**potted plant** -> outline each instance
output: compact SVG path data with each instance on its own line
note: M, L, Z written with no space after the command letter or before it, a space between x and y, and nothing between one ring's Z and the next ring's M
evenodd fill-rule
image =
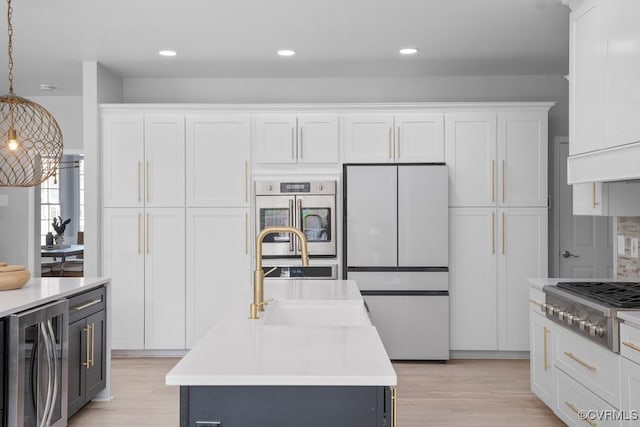
M54 237L56 245L59 245L63 243L64 239L63 235L67 225L71 222L71 217L63 222L60 216L53 218L52 225L56 233Z

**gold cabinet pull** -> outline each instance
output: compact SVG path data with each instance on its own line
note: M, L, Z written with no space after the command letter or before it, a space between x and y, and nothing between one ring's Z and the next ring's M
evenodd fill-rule
M249 202L248 197L248 181L249 177L248 168L248 162L249 161L245 160L244 165L244 190L245 202L247 203Z
M400 143L401 139L400 138L400 125L397 130L397 139L396 143L397 149L397 156L399 160L401 156L400 152L401 148Z
M495 212L492 212L492 227L491 231L492 237L492 250L491 254L494 255L495 253Z
M393 159L392 142L392 129L393 128L389 127L388 138L389 157L389 159Z
M89 369L91 365L90 364L90 328L88 324L86 327L81 330L86 333L85 358L86 361L81 364L86 367L86 369Z
M492 160L491 172L492 176L491 184L492 196L492 202L495 202L496 192L496 187L495 178L496 172L495 168L496 168L495 164L495 160Z
M549 363L548 362L548 334L550 331L545 325L543 332L543 347L544 353L543 357L544 361L543 360L544 366L544 371L547 371L550 367Z
M245 254L248 254L248 230L249 226L248 225L249 220L248 218L249 214L247 213L245 213Z
M291 158L294 159L295 159L295 130L293 126L291 129Z
M592 184L592 207L595 209L599 204L600 203L596 201L596 184L594 181Z
M150 224L149 226L150 220L150 214L148 213L146 214L145 229L146 251L146 254L149 254L150 250L149 245L150 238L149 236L149 232Z
M141 197L140 184L141 186L141 163L139 160L137 163L137 193L138 203L140 203L142 202Z
M101 301L102 303L102 298L97 298L99 299L95 299L90 302L87 303L79 306L72 307L71 310L78 311L85 309L100 303Z
M587 369L593 372L597 372L597 368L585 362L579 358L575 356L572 352L564 352L564 354L568 357L581 365Z
M303 142L303 131L302 127L300 127L299 132L299 157L301 161L303 158L304 149Z
M397 388L393 388L392 391L392 427L397 427L397 404L398 400L397 393Z
M505 255L505 245L506 223L505 218L506 220L506 216L505 212L502 212L502 255Z
M532 299L530 299L529 302L534 304L540 307L542 307L542 303L536 300Z
M503 160L502 163L502 201L506 203L506 160Z
M626 341L622 344L633 350L640 352L640 346L637 345L631 342Z
M140 213L138 213L138 228L137 226L138 234L138 254L141 254L141 231L142 227L141 226L142 214Z
M591 420L587 419L583 419L581 416L581 411L576 406L569 402L565 401L564 402L567 407L568 407L577 415L584 421L588 423L589 425L593 427L597 427L597 423Z
M90 363L92 367L95 366L95 324L93 321L91 324L91 354Z
M150 175L149 171L150 167L150 163L148 160L145 165L145 192L146 202L148 203L150 202L149 189L150 185L150 181L149 177Z

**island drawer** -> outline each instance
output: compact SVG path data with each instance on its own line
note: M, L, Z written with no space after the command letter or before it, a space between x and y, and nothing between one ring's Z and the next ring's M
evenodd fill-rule
M106 305L106 294L105 287L101 287L90 291L75 295L69 298L69 323L72 323L78 320L105 309Z
M624 323L620 325L620 354L628 359L640 364L640 329L628 325Z

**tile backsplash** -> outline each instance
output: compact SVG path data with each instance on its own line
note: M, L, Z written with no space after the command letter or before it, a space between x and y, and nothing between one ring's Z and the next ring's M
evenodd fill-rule
M617 236L625 236L625 255L618 254L617 273L617 277L620 279L640 279L640 259L636 256L632 256L632 239L640 239L640 217L618 217L617 230Z

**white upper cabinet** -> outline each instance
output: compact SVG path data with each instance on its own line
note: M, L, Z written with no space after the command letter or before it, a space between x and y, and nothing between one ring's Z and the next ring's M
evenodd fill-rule
M129 114L109 114L103 116L103 142L102 140L104 207L170 207L184 205L184 116L175 114L145 116L141 114L131 113Z
M450 206L494 206L497 200L496 187L496 154L496 113L477 112L479 113L453 113L447 114L445 122L446 127L445 156L446 162L449 167L450 185Z
M444 114L438 113L373 114L345 114L344 119L345 132L344 151L344 161L348 163L439 162L444 162Z
M186 169L187 207L249 207L250 193L249 181L250 177L249 165L251 145L250 116L241 114L210 114L188 114L186 118Z
M255 114L255 160L257 164L316 163L337 163L339 159L339 123L337 114L305 114L286 113L282 114Z
M498 165L500 170L497 181L499 189L498 206L547 206L547 176L548 148L547 111L543 112L502 112L498 114Z

